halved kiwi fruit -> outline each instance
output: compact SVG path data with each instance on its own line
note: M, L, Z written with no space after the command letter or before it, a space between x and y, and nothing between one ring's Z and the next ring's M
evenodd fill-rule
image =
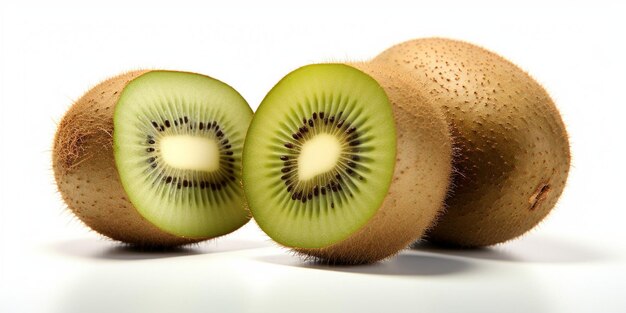
M380 66L358 63L354 64L318 64L301 67L284 77L268 94L259 106L248 131L243 154L243 183L251 212L259 226L275 241L296 251L330 263L356 264L373 262L395 254L420 236L434 219L442 206L448 185L451 168L451 143L447 125L441 113L430 105L417 88L401 76Z
M538 224L554 207L565 186L570 164L570 153L567 133L559 112L545 90L523 70L496 54L469 43L439 38L430 38L409 41L393 46L376 57L373 62L385 65L412 75L414 85L435 104L442 108L447 120L451 125L456 154L454 165L457 174L453 177L451 196L446 200L447 210L429 234L429 240L445 244L471 247L492 245L520 236Z
M252 111L245 100L231 87L210 77L192 73L156 70L158 71L134 71L104 81L89 91L72 106L60 122L54 141L53 154L53 167L58 187L66 203L79 219L96 231L111 238L132 244L150 246L173 246L195 242L229 233L249 221L241 185L241 154L246 133L252 117Z

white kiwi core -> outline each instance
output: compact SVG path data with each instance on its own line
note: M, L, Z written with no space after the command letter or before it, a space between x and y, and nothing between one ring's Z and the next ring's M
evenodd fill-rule
M186 135L175 135L173 136L165 136L159 140L160 153L163 159L169 166L184 170L194 170L212 172L219 169L220 153L218 143L213 139L203 137Z
M307 180L332 170L336 166L341 154L342 149L341 144L337 138L329 134L319 134L303 144L300 154L298 157L298 176L300 180Z

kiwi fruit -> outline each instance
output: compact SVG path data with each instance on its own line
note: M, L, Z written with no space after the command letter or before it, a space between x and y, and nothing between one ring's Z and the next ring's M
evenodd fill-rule
M429 240L441 244L470 247L487 246L507 241L525 233L542 221L555 205L564 188L570 165L570 152L567 133L559 112L544 88L525 72L499 55L469 43L441 38L427 38L408 41L392 47L378 55L372 62L389 66L411 75L415 86L433 103L442 109L451 128L455 150L454 165L455 170L450 197L446 200L447 210L428 234Z
M443 115L429 103L416 87L402 76L381 66L365 63L343 64L309 64L288 74L267 94L255 114L247 134L243 154L243 185L251 213L262 230L279 244L291 248L297 253L324 263L337 264L357 264L374 262L393 255L421 236L436 217L445 199L451 168L452 149L449 131Z
M145 247L167 247L192 243L226 234L244 225L250 219L241 185L241 154L247 130L252 117L252 111L240 94L224 83L206 76L193 73L157 70L129 72L109 79L94 87L72 105L60 122L54 140L52 158L53 168L59 191L70 210L83 222L97 232L116 240Z

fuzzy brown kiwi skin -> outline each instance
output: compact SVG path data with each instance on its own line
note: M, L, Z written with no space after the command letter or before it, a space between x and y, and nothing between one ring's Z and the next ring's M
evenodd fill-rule
M469 43L441 38L428 38L409 41L397 45L383 52L373 60L403 70L412 75L415 83L425 87L429 99L442 108L451 127L456 152L454 163L455 170L450 197L446 200L447 211L428 235L430 241L447 245L467 247L489 246L515 238L527 232L545 218L555 205L564 188L570 165L570 148L565 126L555 105L547 93L533 78L513 64L496 54Z
M293 249L306 257L313 257L321 263L340 264L364 264L376 262L394 255L422 236L441 211L449 183L452 164L452 145L448 127L441 112L429 103L405 76L380 65L365 63L351 63L347 64L358 69L374 78L384 90L391 102L396 126L397 145L396 160L392 182L381 207L366 225L348 238L329 247L318 249Z
M133 71L108 79L91 89L70 107L60 122L53 143L52 164L58 188L69 209L83 222L92 229L110 238L134 245L145 247L171 247L198 242L207 238L185 238L166 233L152 224L139 214L129 200L122 186L115 163L113 152L113 112L122 91L129 82L148 71Z

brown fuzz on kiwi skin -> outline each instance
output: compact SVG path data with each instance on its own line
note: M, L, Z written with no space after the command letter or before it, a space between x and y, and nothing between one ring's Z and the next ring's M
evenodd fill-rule
M364 264L376 262L394 255L422 236L441 211L449 183L452 164L452 145L448 127L441 112L428 102L406 77L379 65L364 63L349 63L354 67L369 75L376 80L385 91L392 105L397 132L397 152L393 178L387 195L380 208L364 227L346 239L329 247L318 249L307 249L297 248L293 250L307 257L313 257L321 263L338 264Z
M524 234L540 222L555 205L564 188L570 165L570 150L565 126L555 105L545 90L523 70L496 54L469 43L441 38L429 38L409 41L394 46L380 54L372 61L404 70L412 75L414 83L424 90L431 101L442 108L451 127L456 152L454 163L455 170L450 197L446 200L447 211L429 233L429 240L441 244L466 247L482 247L504 242Z
M113 112L121 93L127 84L148 71L133 71L108 79L91 89L70 108L60 122L54 139L52 158L53 168L58 188L69 209L83 222L95 231L108 237L134 245L148 247L169 247L198 242L206 238L185 238L166 233L152 224L139 214L129 200L121 184L113 153Z

